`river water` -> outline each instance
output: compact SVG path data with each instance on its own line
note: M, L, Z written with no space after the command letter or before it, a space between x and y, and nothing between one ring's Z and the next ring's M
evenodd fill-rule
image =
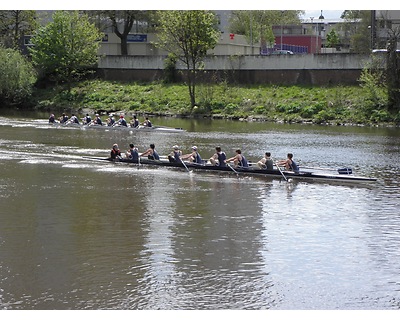
M246 309L265 310L392 310L400 308L400 163L400 128L339 127L300 125L158 118L153 123L187 129L184 133L137 132L57 128L46 125L46 115L18 113L0 115L0 309L19 310L61 310L70 309L209 310ZM216 145L221 145L230 157L238 147L249 159L258 160L268 150L275 159L283 159L289 151L301 165L336 168L347 166L360 175L378 178L377 183L352 185L317 182L287 182L277 179L245 177L228 174L187 172L164 168L139 167L93 160L84 157L107 157L114 142L124 151L131 141L144 151L150 143L155 143L159 153L165 156L176 143L189 153L191 145L197 145L203 158L211 156Z

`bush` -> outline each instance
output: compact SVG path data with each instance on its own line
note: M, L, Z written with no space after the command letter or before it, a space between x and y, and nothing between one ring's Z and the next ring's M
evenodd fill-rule
M31 95L33 86L37 79L37 75L32 65L20 52L13 49L7 49L0 47L0 100L5 104L20 104L28 99Z

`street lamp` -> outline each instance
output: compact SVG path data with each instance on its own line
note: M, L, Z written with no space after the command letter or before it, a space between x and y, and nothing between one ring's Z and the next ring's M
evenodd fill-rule
M282 45L283 39L283 15L285 11L283 9L281 12L281 34L280 45L281 49L280 47L281 51L283 48L283 43Z
M314 17L310 17L311 23L311 32L312 34L313 25L313 21ZM312 42L311 40L310 47L312 53ZM309 38L312 40L312 37Z
M318 38L320 31L319 32L318 21L317 24L317 46L318 44ZM322 9L321 12L321 13L319 17L319 20L322 20L320 21L324 20L324 17L322 13ZM321 47L322 45L322 38L321 40ZM316 50L317 52L318 50L318 45Z

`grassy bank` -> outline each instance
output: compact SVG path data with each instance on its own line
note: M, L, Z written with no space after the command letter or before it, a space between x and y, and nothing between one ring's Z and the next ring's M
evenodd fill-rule
M148 84L111 82L100 80L93 80L78 83L73 86L69 94L63 87L54 87L43 89L38 89L35 93L33 101L36 108L43 110L79 110L86 109L107 112L122 111L141 114L173 115L186 116L211 116L216 117L261 119L271 121L306 122L323 123L327 122L340 124L347 123L370 124L399 122L400 115L392 115L387 112L385 106L387 97L384 91L374 88L367 88L359 86L334 87L268 86L235 86L224 83L218 84L202 84L197 86L197 105L193 110L190 106L189 96L187 86L180 84L146 83Z

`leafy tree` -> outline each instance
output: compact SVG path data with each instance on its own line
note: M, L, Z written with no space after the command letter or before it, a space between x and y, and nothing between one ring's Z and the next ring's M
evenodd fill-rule
M24 35L30 34L38 27L38 23L36 18L36 12L32 10L12 10L8 11L0 11L0 36L1 40L6 47L10 47L15 49L19 49L21 40Z
M37 76L34 68L30 62L17 50L9 48L0 47L0 74L2 75L0 78L0 105L7 104L19 104L25 101L31 95L33 86L37 79Z
M272 11L264 10L242 10L238 11L232 11L232 15L230 21L230 32L245 35L249 43L259 43L262 45L269 44L273 44L275 40L275 37L272 30L272 25L279 25L296 24L300 23L299 15L304 12L299 10L276 10Z
M327 35L327 47L336 47L340 42L339 36L335 29L332 29Z
M38 29L31 41L34 46L30 49L33 63L40 67L44 74L52 77L57 81L62 81L67 83L69 92L72 81L78 77L87 73L97 62L97 53L102 35L94 25L90 23L87 15L82 15L75 11L56 11L53 15L53 21L45 26Z
M345 20L345 21L341 27L345 35L342 40L345 45L349 46L351 52L358 53L366 53L370 52L371 44L371 39L370 32L369 28L371 19L371 11L355 10L345 10L340 17Z
M218 42L219 34L216 25L217 20L214 13L207 11L196 10L196 11L189 10L187 11L159 11L158 42L156 45L163 48L171 54L175 55L186 67L187 73L187 81L192 109L196 104L196 79L198 71L201 67L208 50L214 48Z

